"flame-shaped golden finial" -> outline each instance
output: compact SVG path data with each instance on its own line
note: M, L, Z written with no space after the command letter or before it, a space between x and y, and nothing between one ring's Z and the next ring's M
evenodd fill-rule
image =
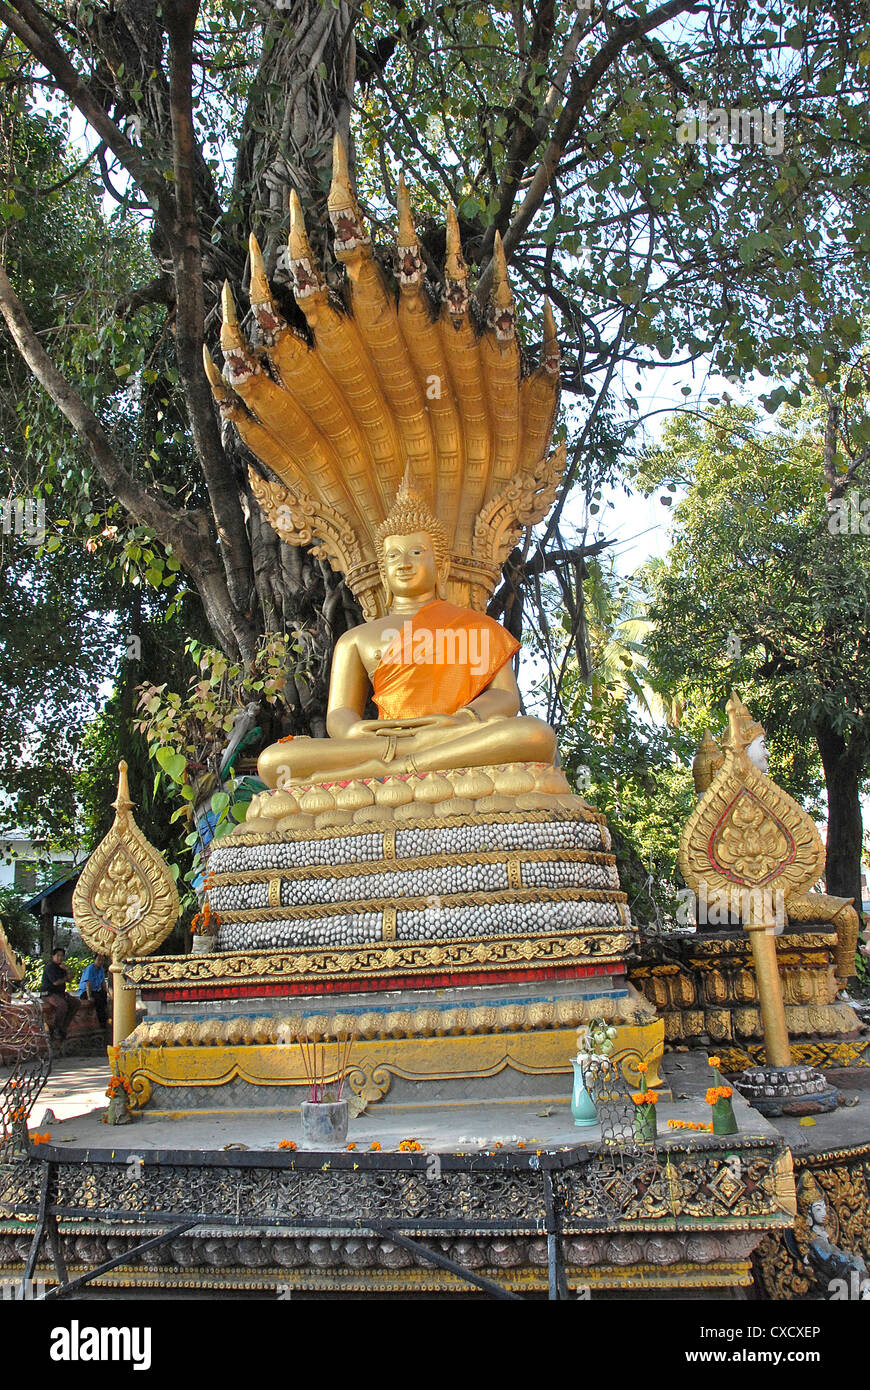
M451 205L447 208L446 225L446 249L444 275L445 281L442 293L448 314L455 330L459 331L461 324L465 322L469 304L468 270L462 253L460 228L455 208Z
M327 207L330 212L344 210L355 207L356 201L350 178L347 149L340 134L337 130L334 135L333 147L332 175Z
M736 753L745 750L756 738L763 737L765 733L763 726L754 718L735 690L731 695L725 707L728 718L728 727L721 740L722 748L732 748Z
M234 384L238 381L257 373L259 369L254 358L250 354L247 342L242 332L238 319L234 298L228 281L224 281L221 298L222 310L222 323L220 337L220 343L230 381Z
M419 244L414 222L410 198L403 173L399 173L397 197L398 225L398 245L402 248L417 248Z
M699 797L705 793L711 784L716 773L723 762L723 752L713 739L708 729L704 733L699 745L692 766L693 779L696 792Z
M240 327L234 297L229 283L226 279L223 284L221 296L222 320L220 339L221 347L225 354L229 352L245 352L247 346Z
M168 935L178 917L180 905L173 875L162 856L145 838L133 819L126 761L119 762L118 791L113 806L116 812L114 823L104 839L87 861L73 895L73 912L77 930L91 950L108 953L118 960L150 954Z
M288 251L290 260L305 259L314 264L314 259L307 234L301 201L295 189L291 189L289 196L290 225L288 243Z
M258 303L271 302L272 295L260 246L255 235L251 232L249 238L250 274L250 298L252 305Z
M128 815L134 804L130 798L128 776L128 765L125 760L121 760L118 765L118 784L116 798L112 805L119 817Z
M249 237L250 275L250 284L249 295L252 311L265 343L269 346L273 345L277 334L286 327L285 321L275 306L262 252L256 237L252 232Z
M447 209L446 220L446 244L445 275L449 280L467 281L468 271L462 252L460 229L456 209L450 204Z
M493 283L490 298L490 303L500 309L507 308L513 309L514 302L510 286L506 257L500 232L496 231L494 240L493 255Z
M222 320L225 325L233 325L238 326L238 317L234 298L231 287L228 280L224 280L221 295Z
M288 246L289 265L293 281L294 295L298 301L322 292L326 286L308 239L302 205L296 190L291 190L289 197L290 223Z
M361 253L370 246L370 238L365 229L350 176L347 149L338 131L336 131L333 144L333 162L332 179L327 202L327 208L335 236L334 248L338 260L344 260Z
M213 396L219 405L229 401L229 393L224 379L207 346L204 343L202 353L204 370L212 390Z
M516 337L516 315L513 297L510 287L506 258L500 233L496 231L494 240L493 257L493 282L490 296L489 317L500 349Z
M561 357L557 336L555 320L549 299L545 298L543 314L543 335L542 364L549 373L558 374Z
M423 279L424 269L412 213L410 199L403 175L400 172L397 195L398 227L396 258L396 272L400 287L404 291L415 291Z

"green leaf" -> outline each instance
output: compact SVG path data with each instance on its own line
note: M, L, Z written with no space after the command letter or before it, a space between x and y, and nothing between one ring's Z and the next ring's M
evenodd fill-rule
M187 767L187 760L180 754L174 753L171 748L164 747L157 749L156 760L171 779L178 784L182 783Z

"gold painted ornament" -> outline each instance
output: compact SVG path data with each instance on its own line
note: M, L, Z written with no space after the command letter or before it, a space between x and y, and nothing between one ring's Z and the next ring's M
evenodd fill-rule
M734 693L728 703L731 736L720 766L687 823L680 840L679 865L688 886L698 894L703 883L708 900L719 894L742 901L741 894L762 890L767 901L774 892L781 892L786 903L791 895L804 893L819 877L825 864L824 848L812 818L748 758L745 736L757 737L758 724L741 731L749 712ZM705 750L707 767L713 750Z
M549 452L559 396L559 353L552 310L544 303L541 364L523 377L514 304L500 235L495 235L492 291L482 332L471 316L471 296L456 214L448 209L442 299L434 318L405 180L399 186L396 270L399 303L376 258L353 189L345 146L336 134L328 208L336 256L347 274L348 313L327 287L309 243L299 196L291 193L288 262L295 299L307 323L312 345L283 319L274 301L257 239L250 235L250 305L257 329L256 346L243 335L230 287L224 287L221 345L225 361L224 375L205 350L205 369L220 409L264 468L248 471L252 493L276 533L289 544L309 545L345 576L368 621L386 612L378 558L377 530L390 512L402 478L430 500L447 536L449 559L445 596L453 603L483 612L506 559L524 528L543 519L553 502L567 463L564 446Z
M115 961L148 955L157 949L170 933L180 913L180 905L174 878L164 859L142 834L131 815L133 805L129 795L126 762L120 761L114 825L86 863L73 895L73 913L77 931L91 951L109 954Z

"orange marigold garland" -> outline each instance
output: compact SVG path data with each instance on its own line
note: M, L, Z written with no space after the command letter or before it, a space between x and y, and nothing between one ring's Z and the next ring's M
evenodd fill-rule
M206 936L214 936L220 923L220 916L212 909L206 895L203 901L202 909L193 916L190 929L191 933Z
M724 1135L738 1133L738 1127L732 1103L733 1088L725 1084L721 1084L708 1088L705 1099L712 1109L712 1129L714 1133ZM718 1069L719 1058L712 1058L708 1060L718 1079L721 1083L721 1078Z
M635 1135L638 1140L650 1143L654 1142L657 1136L657 1114L656 1107L659 1097L658 1093L651 1089L632 1093L632 1100L635 1105Z

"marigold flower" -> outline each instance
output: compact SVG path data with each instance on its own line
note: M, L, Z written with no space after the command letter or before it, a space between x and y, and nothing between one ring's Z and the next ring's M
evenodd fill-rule
M658 1093L653 1090L648 1090L645 1094L645 1103L653 1105L657 1104L658 1098L659 1098Z
M278 1142L278 1148L281 1150L287 1150L294 1151L297 1149L297 1145L293 1140L284 1139Z
M422 1151L422 1145L417 1139L405 1139L399 1142L399 1152L409 1152Z
M346 1147L348 1151L355 1151L357 1147L356 1143L348 1143Z
M639 1074L644 1075L648 1070L648 1063L644 1062L638 1062L636 1068Z
M717 1056L713 1056L708 1058L708 1063L710 1067L718 1070L721 1066L721 1059Z
M47 1143L51 1140L51 1135L49 1131L42 1134L34 1132L31 1136L33 1144L37 1146L42 1144Z
M720 1089L720 1093L723 1099L730 1099L733 1095L733 1089L729 1086L722 1086Z
M382 1147L378 1141L373 1141L370 1146L370 1151L380 1152Z
M718 1088L709 1088L706 1093L706 1101L710 1106L715 1105L718 1099L719 1099Z
M631 1099L635 1105L639 1106L645 1103L645 1093L637 1092L638 1093L633 1093Z

